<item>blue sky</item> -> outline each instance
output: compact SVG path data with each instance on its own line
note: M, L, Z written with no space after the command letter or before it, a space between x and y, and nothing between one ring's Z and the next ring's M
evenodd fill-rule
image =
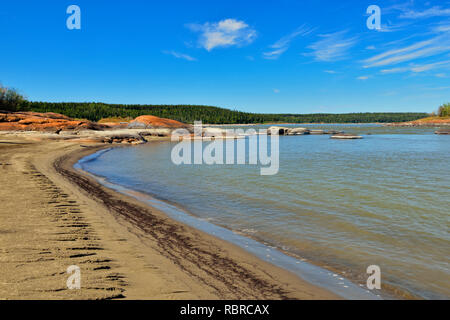
M172 104L205 104L252 112L309 113L435 111L441 103L450 101L450 1L328 0L266 1L120 1L81 0L61 1L15 1L2 1L0 8L0 82L5 86L17 88L31 100L50 101L100 101L109 103ZM81 30L67 30L67 7L74 4L81 8ZM378 5L381 10L381 30L371 30L366 25L368 5Z

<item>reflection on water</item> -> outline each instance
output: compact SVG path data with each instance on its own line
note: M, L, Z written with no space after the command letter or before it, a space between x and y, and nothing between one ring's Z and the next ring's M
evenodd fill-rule
M331 139L326 135L280 137L280 171L275 176L259 176L259 167L248 165L204 165L174 166L169 159L173 142L154 143L136 147L114 149L83 165L89 172L107 177L109 181L152 194L163 200L168 200L181 205L189 211L214 223L267 242L291 253L340 271L351 278L365 282L367 266L375 264L381 267L383 284L407 290L424 298L450 298L449 235L450 136L433 135L435 129L383 127L376 125L300 125L323 129L335 129L364 135L364 139L343 141Z

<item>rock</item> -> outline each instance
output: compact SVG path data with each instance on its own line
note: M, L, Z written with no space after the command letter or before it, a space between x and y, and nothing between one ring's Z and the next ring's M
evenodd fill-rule
M324 133L326 134L330 134L335 135L344 133L343 131L333 130L328 130L328 131Z
M310 130L310 132L308 133L313 134L325 134L325 131L323 130L319 130L313 129L315 130Z
M148 136L167 137L171 135L171 133L175 131L167 128L162 128L158 129L145 129L145 131L139 131L138 134L142 137Z
M226 131L225 129L210 127L205 127L207 128L203 128L202 136L205 137L222 137L226 136Z
M164 118L160 118L155 116L149 115L144 115L138 117L132 121L128 124L128 128L170 128L174 129L179 128L187 128L191 127L190 125L174 120Z
M450 129L443 129L435 131L435 134L442 135L449 135L450 133Z
M63 115L52 113L21 112L0 112L0 131L42 131L59 133L63 130L103 130L109 127L85 120L75 120Z
M309 134L310 132L310 130L306 128L289 128L287 134L288 135L300 135Z
M339 133L341 134L332 135L331 138L334 139L361 139L364 137L352 134L351 134Z
M267 129L267 134L270 135L273 133L277 133L277 131L279 135L286 135L290 129L291 128L284 127L272 126Z

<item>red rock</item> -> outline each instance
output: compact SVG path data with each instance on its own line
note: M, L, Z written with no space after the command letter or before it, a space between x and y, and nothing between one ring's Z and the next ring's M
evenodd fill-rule
M155 116L149 115L144 115L138 117L129 123L128 128L186 128L190 126L190 125L174 120L164 118L160 118Z
M20 112L0 112L0 131L51 131L58 132L62 130L81 130L86 129L97 130L101 130L109 128L108 126L99 124L85 120L75 120L64 115L53 113Z

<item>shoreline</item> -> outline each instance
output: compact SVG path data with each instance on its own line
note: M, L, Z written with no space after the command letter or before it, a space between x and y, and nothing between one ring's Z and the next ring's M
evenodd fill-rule
M329 126L336 125L369 125L367 124L374 125L382 125L386 123L379 123L375 122L371 123L344 123L346 122L338 123L278 123L274 122L276 123L258 123L238 124L201 124L204 126L215 126L219 127L224 126L260 126L267 125L271 126L284 125L331 125Z
M4 280L15 285L15 290L0 290L0 298L41 299L109 299L114 298L149 299L340 299L335 294L311 284L292 273L257 258L237 246L169 218L166 214L155 208L102 186L91 178L77 171L72 167L80 158L109 146L101 145L83 146L73 142L55 141L28 141L22 137L10 138L0 144L2 150L1 163L6 163L5 187L24 184L37 193L36 197L26 192L21 203L16 203L14 194L2 196L9 198L9 208L0 216L0 220L9 219L13 211L23 212L23 216L9 224L11 230L0 232L1 239L13 246L32 246L32 252L45 248L55 271L51 276L34 279L35 285L17 280L17 266L14 261L18 255L22 258L20 251L6 250L1 262ZM90 222L80 227L88 236L80 237L74 233L69 241L56 242L48 236L29 242L40 229L35 226L35 231L25 234L20 234L18 223L25 223L29 220L37 219L41 222L51 207L57 209L57 215L44 226L48 229L55 224L55 231L62 227L57 224L67 225L68 216L74 214L74 221L85 220ZM65 269L72 264L87 266L83 269L83 279L89 286L89 290L68 290L64 287L66 279ZM44 261L38 259L20 266L49 272L49 267ZM20 211L19 206L31 198L40 204L33 210ZM58 194L46 199L40 194L55 190ZM59 253L84 251L78 254L55 256ZM47 286L52 284L57 287L44 290L39 286ZM59 215L61 208L69 208L69 212ZM38 181L28 181L31 173ZM52 236L60 237L61 232L52 232ZM79 243L76 247L68 248L61 247ZM33 170L29 171L20 172L27 166ZM23 277L30 276L29 271L22 273ZM92 259L105 254L105 259ZM87 245L93 239L99 243ZM112 281L116 286L108 285ZM54 246L52 250L45 247Z
M127 195L102 184L95 180L93 175L83 170L78 170L74 168L75 164L84 157L89 156L99 151L112 147L102 147L92 149L83 153L78 153L74 155L69 154L67 158L62 161L62 166L56 163L62 159L60 158L54 164L56 171L70 180L73 184L77 184L79 187L88 189L96 184L95 188L103 195L98 196L103 202L110 201L110 199L106 200L106 194L113 194L120 202L125 200L125 203L121 203L122 209L134 211L126 214L135 215L141 215L135 209L127 207L136 205L145 207L148 206L152 211L157 210L159 215L160 214L172 220L171 223L178 225L181 224L182 228L191 228L193 232L200 233L200 237L205 237L207 241L216 242L220 247L235 252L240 251L239 254L244 254L245 258L251 260L256 259L253 263L261 264L261 268L267 268L269 272L277 271L284 276L298 278L296 279L290 279L290 283L300 280L309 286L315 287L315 289L323 290L328 293L326 289L314 286L285 269L278 267L259 259L241 248L225 240L221 239L216 236L206 233L201 230L179 221L172 218L159 208L148 204L132 195ZM288 295L284 295L288 292L283 292L282 287L270 292L270 296L274 294L279 295L281 299L293 299ZM113 202L106 204L110 211L117 210L118 204ZM226 270L230 263L234 269L236 267L235 262L227 260L224 266ZM251 282L255 282L257 287L263 286L258 279L251 279ZM138 219L136 227L141 228L144 221ZM187 243L188 250L192 249L191 245ZM86 178L83 182L78 178ZM180 246L186 245L183 241ZM216 254L213 252L207 254L214 255ZM338 295L333 298L340 299ZM244 275L245 279L249 275ZM222 278L220 281L227 280ZM192 258L199 258L195 256ZM331 293L331 296L335 294Z
M224 226L211 223L184 209L180 204L165 200L159 199L154 195L139 191L108 181L107 177L98 176L82 169L82 165L78 161L76 165L78 170L91 177L107 188L136 199L141 202L157 208L174 220L190 226L207 234L237 246L241 249L261 260L269 263L286 271L291 272L301 279L306 281L311 284L332 292L343 299L393 299L399 298L392 293L385 292L382 298L380 294L375 294L366 289L362 288L360 284L349 279L340 273L337 269L331 268L326 269L323 265L315 264L282 249L271 245L263 239L259 239L246 234L242 234L234 231ZM101 150L81 159L82 160L88 158L87 162L91 161L91 156L100 152Z
M411 299L415 300L421 298L408 289L386 283L383 284L383 290L380 292L371 292L365 289L365 279L342 272L342 266L334 265L324 262L319 261L312 256L303 256L301 252L297 253L286 251L279 247L271 243L267 243L267 239L260 238L247 234L242 234L231 229L226 226L208 222L206 223L216 227L225 229L230 232L259 243L265 250L278 251L283 255L305 264L318 268L315 273L325 273L339 280L341 286L345 280L346 289L349 281L353 285L359 286L364 292L359 296L356 299ZM184 215L188 215L197 221L188 223L183 217L175 217L180 214L172 215L159 205L156 206L165 214L179 222L187 224L216 238L219 236L213 232L210 232L206 226L200 227L198 221L205 220L195 214L185 209L182 204L161 198L157 195L143 191L135 190L129 187L110 182L106 176L98 176L83 169L81 163L78 168L107 188L132 197L143 203L149 203L150 206L155 207L155 202L165 203L162 207L176 207L176 211L182 211ZM258 253L248 249L248 245L236 244L230 236L220 237L227 242L234 244L260 259L294 274L301 279L313 285L317 285L321 288L330 291L344 299L355 299L356 295L354 291L351 295L342 291L342 287L337 290L333 290L329 280L322 278L323 282L318 280L314 272L304 275L298 266L291 268L286 261L271 261ZM127 147L125 146L113 146L105 149L112 149L116 147ZM94 156L95 152L89 155ZM369 297L365 295L369 293ZM169 211L174 210L169 208Z

